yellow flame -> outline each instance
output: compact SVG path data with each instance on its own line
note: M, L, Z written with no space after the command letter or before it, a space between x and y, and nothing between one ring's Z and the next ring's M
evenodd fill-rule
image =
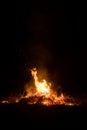
M50 88L51 84L48 84L46 80L43 79L41 82L39 81L37 76L37 72L36 68L33 68L31 71L31 73L35 81L36 91L41 94L44 95L51 93L50 92Z

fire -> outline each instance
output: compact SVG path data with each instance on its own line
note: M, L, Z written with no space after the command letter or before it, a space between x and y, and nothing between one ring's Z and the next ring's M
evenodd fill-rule
M31 73L35 81L36 90L38 94L45 95L49 95L50 93L50 88L51 84L50 83L48 84L46 80L43 79L41 82L39 81L37 76L37 72L36 68L33 68L31 71Z
M31 69L31 73L34 79L35 86L36 88L35 87L35 92L34 92L30 90L27 91L27 93L26 97L28 98L33 97L31 102L31 99L29 103L32 102L32 104L35 103L33 104L39 103L47 106L52 105L62 104L69 105L73 105L75 104L66 101L66 98L62 92L61 95L57 96L59 95L54 91L51 89L52 86L50 82L48 82L44 79L40 81L39 80L37 75L37 71L36 68L32 68L34 69Z
M17 103L24 100L27 101L28 104L40 104L48 106L53 105L58 105L56 104L61 105L67 105L71 106L73 105L77 105L76 103L72 102L72 98L68 97L69 96L64 96L64 95L62 92L59 96L55 91L53 91L51 87L52 87L52 84L51 83L46 81L45 79L39 80L37 73L37 72L36 68L32 68L34 69L31 69L31 74L34 80L34 86L32 86L32 90L29 85L25 90L26 94L25 95L21 94L21 96L17 97L11 97L7 99L9 100L3 100L2 103L13 103L13 102Z

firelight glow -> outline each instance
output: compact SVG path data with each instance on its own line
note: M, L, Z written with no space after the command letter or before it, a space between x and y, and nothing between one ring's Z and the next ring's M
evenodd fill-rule
M42 79L40 82L37 74L37 72L36 68L32 68L34 69L31 69L31 74L34 80L34 87L33 85L31 90L29 85L25 90L26 94L25 95L21 94L23 95L16 97L10 97L6 100L3 100L2 103L7 103L7 104L15 102L16 103L20 102L20 101L24 100L26 101L27 99L27 104L41 104L46 106L57 105L70 105L68 106L79 105L71 100L74 99L69 97L70 96L65 96L62 92L59 96L53 89L52 91L52 87L51 89L52 85L49 81L48 83L45 79Z

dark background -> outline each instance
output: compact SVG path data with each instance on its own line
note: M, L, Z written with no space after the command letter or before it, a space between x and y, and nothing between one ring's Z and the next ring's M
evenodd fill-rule
M82 96L87 94L87 66L86 59L87 50L86 45L87 41L86 37L87 33L86 9L85 4L80 3L64 2L63 0L58 2L38 1L29 1L5 2L2 7L1 18L1 31L0 54L0 73L1 77L0 92L0 96L5 96L11 93L22 91L25 83L29 81L28 72L27 73L28 68L36 67L39 68L44 68L48 71L50 79L54 82L55 86L61 85L64 92L74 95L78 96L78 95Z
M81 2L77 3L60 1L55 2L55 1L50 2L46 0L42 1L20 1L3 1L3 4L1 4L0 27L1 34L0 43L0 102L4 97L14 93L18 94L21 91L23 91L24 85L29 81L31 81L31 73L28 74L29 69L33 67L37 67L37 69L45 70L47 71L49 80L53 81L56 89L59 84L62 88L62 91L74 96L79 97L85 97L87 100L87 75L86 77L87 71L87 66L86 59L87 51L86 45L87 41L86 36L87 35L86 4ZM55 129L64 128L82 128L83 129L87 127L87 123L86 119L87 115L87 103L83 104L79 106L68 106L58 105L46 107L39 104L33 105L28 105L22 101L17 104L13 103L14 104L0 104L0 125L2 128L21 129L28 129L32 128L37 129L37 128L44 129L51 128Z

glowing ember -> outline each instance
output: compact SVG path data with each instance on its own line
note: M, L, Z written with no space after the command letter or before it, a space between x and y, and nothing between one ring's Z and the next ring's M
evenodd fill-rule
M53 105L58 105L56 104L61 105L62 105L62 104L71 106L74 105L78 105L78 104L71 101L73 100L69 97L63 95L65 94L61 93L61 95L59 95L54 91L51 89L51 83L48 82L44 79L40 81L39 80L37 75L37 71L36 68L32 68L34 69L31 69L31 73L34 79L34 83L35 87L32 87L32 89L28 86L25 90L26 94L24 95L22 94L21 96L17 97L11 97L7 99L9 100L3 100L2 103L11 103L15 102L17 103L21 101L25 101L29 104L40 104L48 106Z
M8 104L9 102L5 100L3 100L2 103L4 104Z

